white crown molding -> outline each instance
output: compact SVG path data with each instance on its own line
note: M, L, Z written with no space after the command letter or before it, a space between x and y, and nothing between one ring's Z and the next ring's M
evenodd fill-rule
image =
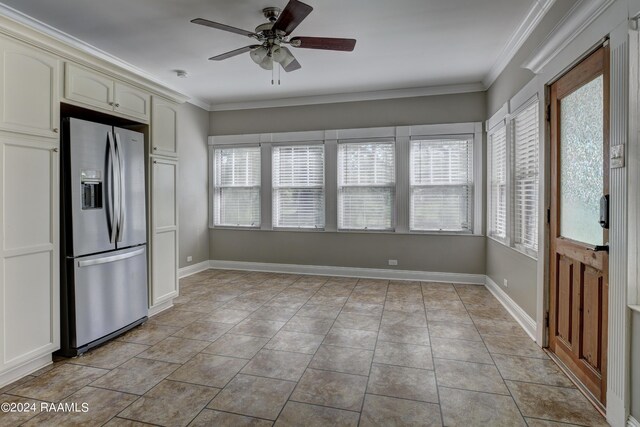
M151 74L115 56L77 38L0 2L0 16L11 22L27 28L39 35L36 39L24 35L22 29L12 25L4 25L4 22L0 22L0 31L24 41L52 51L64 57L75 60L79 60L78 56L79 52L99 61L110 65L143 81L137 83L150 84L157 89L161 89L161 94L182 102L188 101L189 97ZM50 41L60 43L64 48L62 49Z
M536 341L536 337L537 325L535 320L530 316L501 288L488 276L486 276L485 286L507 310L533 340Z
M499 55L496 61L483 80L483 84L487 89L491 86L513 58L555 2L557 0L536 0L523 21L509 39L507 43Z
M222 111L252 109L269 108L338 103L404 98L427 96L455 94L486 91L486 88L481 82L468 84L436 86L402 89L324 95L276 99L270 100L239 102L212 104L210 111Z
M200 98L193 96L187 100L187 102L204 110L208 112L211 112L211 104Z
M608 8L616 0L582 0L573 7L556 26L542 43L527 60L523 65L523 67L532 71L536 74L540 73L546 65L550 62L590 24Z

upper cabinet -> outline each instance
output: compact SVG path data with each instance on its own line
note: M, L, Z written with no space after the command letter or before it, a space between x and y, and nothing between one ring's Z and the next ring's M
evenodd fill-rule
M59 96L58 92L59 60L41 50L20 42L2 38L0 42L0 129L10 131L54 138L58 138L59 116Z
M178 110L178 105L170 101L154 96L152 102L151 138L152 154L173 157L177 157L177 132Z
M117 113L143 121L148 121L150 114L150 97L149 93L119 81L93 70L68 62L65 65L65 86L64 95L67 100L95 108Z

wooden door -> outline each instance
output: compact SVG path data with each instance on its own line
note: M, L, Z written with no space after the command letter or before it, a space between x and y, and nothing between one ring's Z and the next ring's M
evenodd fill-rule
M606 396L607 318L608 290L608 230L600 225L600 200L609 190L609 65L608 47L602 47L585 59L551 86L551 175L549 348L565 364L604 407Z

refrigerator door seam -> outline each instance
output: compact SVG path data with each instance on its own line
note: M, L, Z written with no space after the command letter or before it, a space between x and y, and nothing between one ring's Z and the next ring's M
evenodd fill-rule
M110 199L110 224L111 228L110 233L110 243L115 243L116 239L118 226L116 217L117 213L117 210L115 206L115 202L116 198L115 193L117 187L119 191L119 185L116 185L116 173L115 169L116 155L113 138L110 131L108 134L108 139L110 163L110 183L109 187Z
M122 153L119 134L114 131L116 146L116 150L118 162L119 199L118 206L119 210L118 219L116 242L122 242L122 231L124 227L124 203L123 199L124 189L124 184L123 167L121 153Z

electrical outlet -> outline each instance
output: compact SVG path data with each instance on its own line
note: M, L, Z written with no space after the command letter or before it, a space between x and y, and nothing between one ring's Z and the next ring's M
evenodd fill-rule
M192 258L193 260L192 256L187 256L187 262L192 262Z
M504 286L505 288L508 287L508 280L505 278L503 281Z
M397 266L398 264L398 260L394 260L390 259L388 261L388 265L391 266Z

